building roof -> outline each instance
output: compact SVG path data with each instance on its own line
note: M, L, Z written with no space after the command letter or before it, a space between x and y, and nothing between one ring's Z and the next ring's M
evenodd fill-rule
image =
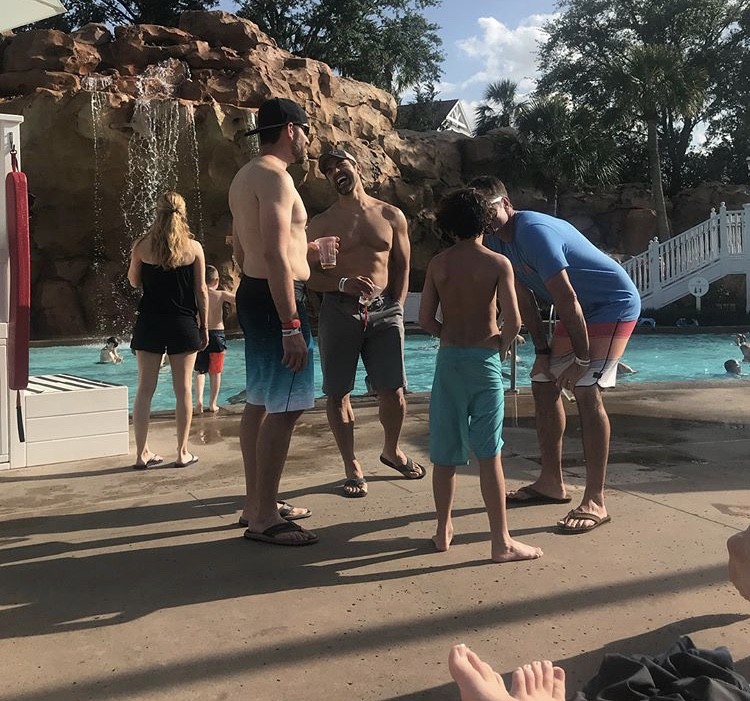
M420 110L424 110L423 118L428 122L425 125L425 130L438 130L441 126L450 112L460 100L454 99L450 100L436 100L429 104L430 110L425 109L428 105L425 103L415 103L399 105L397 115L396 124L396 128L409 128L415 113Z

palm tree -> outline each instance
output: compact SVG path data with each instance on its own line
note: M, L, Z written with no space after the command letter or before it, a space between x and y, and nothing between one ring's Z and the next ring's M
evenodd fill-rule
M484 102L479 105L475 111L476 119L474 135L479 136L497 128L513 126L515 115L520 105L517 93L519 84L507 78L496 82L489 83L485 89L483 96Z
M530 179L534 184L543 188L552 202L552 211L556 217L558 209L558 194L561 186L578 187L585 185L605 187L614 182L620 170L621 160L613 141L595 127L595 116L585 107L573 108L568 99L560 94L550 95L537 95L519 107L516 117L516 127L519 139L525 146L525 160L528 164Z
M657 216L657 232L660 239L664 240L669 237L669 225L664 197L658 130L659 121L666 112L675 112L683 117L694 117L703 105L707 88L707 77L704 72L689 65L678 46L645 44L630 48L623 60L610 67L609 87L613 93L614 105L609 116L612 121L636 121L644 123L646 127L651 185Z

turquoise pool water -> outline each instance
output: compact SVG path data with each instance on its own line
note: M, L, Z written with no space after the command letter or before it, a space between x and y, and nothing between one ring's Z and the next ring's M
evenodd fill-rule
M698 334L694 335L644 335L632 336L623 361L637 370L636 374L619 376L618 382L625 384L641 382L671 382L713 380L742 381L744 378L728 378L723 369L723 362L730 358L742 359L742 355L731 335ZM66 373L129 386L131 409L137 380L136 360L126 345L122 344L118 349L125 359L118 365L97 365L101 344L96 345L32 348L30 352L31 375ZM415 392L430 391L438 342L424 335L411 335L406 337L406 348L405 352L409 389ZM226 403L227 399L244 388L244 369L243 340L229 340L220 395L220 403ZM169 366L163 368L152 406L154 411L174 409ZM519 345L518 386L529 386L528 372L533 362L533 350L531 344ZM353 394L365 394L364 370L360 365ZM321 376L316 354L316 380L317 394L321 395ZM745 364L748 374L746 379L750 379L750 364Z

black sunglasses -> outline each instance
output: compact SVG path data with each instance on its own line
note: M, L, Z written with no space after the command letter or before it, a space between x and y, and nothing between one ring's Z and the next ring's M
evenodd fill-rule
M309 124L304 124L300 123L292 122L293 125L299 127L307 137L310 133L310 128Z

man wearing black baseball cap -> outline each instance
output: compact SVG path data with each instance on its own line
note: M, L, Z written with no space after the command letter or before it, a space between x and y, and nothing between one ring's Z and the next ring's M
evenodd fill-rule
M337 162L342 161L349 161L355 168L358 164L354 156L348 152L342 149L334 149L320 156L318 163L321 173L325 176L329 169L336 165Z
M305 133L309 135L309 127L307 115L301 107L291 100L284 98L273 98L263 103L257 113L257 127L246 132L247 136L269 131L271 129L284 127L290 124L300 127Z
M352 153L336 148L319 157L318 166L339 195L332 206L311 220L308 229L308 239L313 240L319 236L336 235L340 237L336 268L324 270L313 264L309 287L324 294L319 313L318 340L329 424L343 459L346 477L342 487L343 494L349 498L366 497L368 487L363 470L355 454L354 435L354 413L350 400L360 355L380 406L379 416L384 430L384 443L380 461L407 479L422 479L426 473L425 468L403 452L398 443L406 411L405 389L403 304L408 290L410 246L405 216L398 208L368 195L362 183L360 167Z
M247 133L260 135L260 155L241 168L230 185L229 202L233 218L233 246L235 258L243 273L236 297L238 318L245 336L246 374L246 403L241 423L240 433L247 492L246 502L239 524L247 527L244 538L287 546L305 545L317 542L317 535L292 522L310 515L309 510L278 502L278 489L294 425L305 409L313 408L314 396L311 330L305 307L305 283L309 277L308 248L312 260L318 261L316 249L308 246L305 233L307 214L302 200L287 170L288 165L305 161L309 130L307 115L299 105L285 98L274 98L263 103L258 110L257 127Z

